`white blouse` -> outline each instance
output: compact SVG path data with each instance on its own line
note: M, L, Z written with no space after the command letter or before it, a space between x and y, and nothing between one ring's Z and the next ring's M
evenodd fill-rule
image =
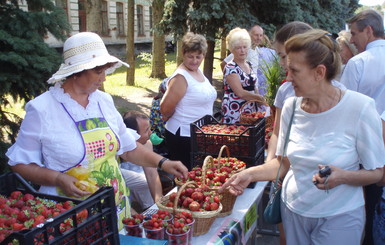
M120 144L118 155L136 148L136 143L134 135L127 130L120 114L115 107L112 98L109 94L98 90L89 95L89 103L86 108L80 105L74 100L61 88L61 84L58 83L46 92L32 100L26 104L26 115L23 121L15 144L10 147L6 154L9 159L9 165L36 163L40 166L44 166L51 169L62 171L78 163L82 159L85 149L81 135L70 116L66 112L62 105L63 104L75 121L85 120L89 118L104 117L113 131L116 135Z
M187 89L185 94L176 106L174 114L171 117L166 123L166 129L175 135L177 131L180 127L180 136L190 137L190 124L200 119L204 116L213 114L213 107L215 100L217 96L217 92L206 77L204 77L204 81L198 81L185 70L180 68L178 68L170 78L168 82L175 76L178 74L184 76L187 82Z

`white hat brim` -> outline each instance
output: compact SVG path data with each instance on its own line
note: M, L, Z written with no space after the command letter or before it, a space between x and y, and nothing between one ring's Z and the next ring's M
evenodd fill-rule
M72 64L70 65L62 64L59 69L55 74L53 74L51 78L47 80L47 83L52 84L53 84L64 79L73 74L86 70L92 69L98 66L102 66L108 63L117 63L105 71L106 74L110 74L114 72L115 70L116 69L123 65L127 67L131 67L128 64L111 55L102 55L104 56L99 56L85 63L83 62L78 63L80 64Z

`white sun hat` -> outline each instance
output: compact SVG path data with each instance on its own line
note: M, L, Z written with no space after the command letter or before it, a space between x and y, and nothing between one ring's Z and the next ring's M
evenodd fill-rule
M98 66L102 66L108 63L116 63L105 71L106 74L111 74L114 70L122 65L129 67L128 64L109 54L105 45L103 41L100 36L94 33L90 32L82 32L72 36L65 41L63 48L63 52L64 64L61 64L59 69L46 83L52 84L62 80L73 74L80 72L84 70L92 69Z

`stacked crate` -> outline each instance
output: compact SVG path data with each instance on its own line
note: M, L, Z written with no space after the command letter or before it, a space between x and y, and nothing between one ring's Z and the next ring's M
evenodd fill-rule
M244 126L245 130L239 134L227 134L207 133L202 130L202 126L210 125L229 126L232 124L227 124L219 123L214 117L207 115L191 124L190 128L191 132L191 161L193 166L201 165L206 156L210 155L214 157L218 155L220 148L224 145L228 146L231 156L243 161L247 164L247 168L253 166L263 164L264 160L265 142L265 118L260 118L255 125L235 124L237 126ZM256 183L254 183L248 187L254 187Z

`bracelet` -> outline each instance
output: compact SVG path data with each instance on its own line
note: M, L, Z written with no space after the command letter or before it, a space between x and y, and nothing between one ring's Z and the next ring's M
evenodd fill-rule
M161 169L162 169L162 166L165 161L169 160L169 159L165 157L161 159L158 164L158 168Z

